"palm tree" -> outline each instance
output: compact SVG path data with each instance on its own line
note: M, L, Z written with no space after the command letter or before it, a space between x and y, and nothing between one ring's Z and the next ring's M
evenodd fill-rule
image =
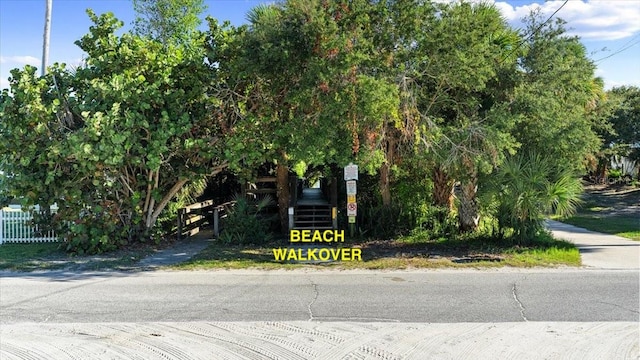
M498 202L497 213L500 229L511 228L515 231L516 238L521 242L530 241L541 228L545 215L554 214L562 216L568 216L575 212L576 207L580 202L580 195L582 191L582 185L579 179L573 174L571 170L558 168L554 159L534 154L511 156L501 165L493 179L491 186Z

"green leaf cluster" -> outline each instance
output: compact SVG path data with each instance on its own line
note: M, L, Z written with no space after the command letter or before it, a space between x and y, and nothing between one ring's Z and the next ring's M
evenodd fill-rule
M75 43L87 54L86 63L73 71L68 71L61 65L54 66L44 78L37 78L33 67L12 71L11 89L3 92L0 102L2 156L0 162L7 175L7 186L13 196L22 198L25 205L57 203L60 210L55 218L61 234L69 242L69 251L96 252L109 250L129 243L148 239L158 218L169 202L188 181L201 179L223 168L220 118L214 118L219 105L209 96L214 87L210 66L202 61L205 53L204 39L193 39L193 49L200 49L199 53L182 51L181 47L130 34L116 35L116 31L122 24L109 13L99 16L87 11L94 24L87 35Z

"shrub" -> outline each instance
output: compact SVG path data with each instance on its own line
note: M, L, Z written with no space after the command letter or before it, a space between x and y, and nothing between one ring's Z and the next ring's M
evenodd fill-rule
M382 239L392 238L398 235L407 233L414 228L415 218L403 210L403 207L391 204L393 205L387 206L382 205L378 206L365 208L359 212L359 230L360 234L373 238Z
M622 170L620 169L612 169L608 171L608 178L613 179L618 179L622 177Z
M491 185L497 204L495 216L502 231L508 228L512 228L518 241L523 242L534 238L543 228L544 216L551 213L563 216L571 215L579 204L582 187L580 180L569 170L558 168L551 158L534 154L530 155L520 155L508 158L497 171Z
M274 201L270 196L266 196L258 200L248 199L242 196L236 195L234 198L236 204L227 208L227 216L224 220L223 225L223 230L220 236L221 241L227 244L257 244L267 242L271 239L271 233L269 233L269 226L274 217L263 214L262 210L273 205Z
M439 238L444 237L448 238L453 237L458 234L458 221L455 213L453 213L446 207L428 206L427 210L424 215L419 224L419 228L428 232L431 238Z
M115 250L128 243L129 234L120 224L118 220L111 217L108 212L103 212L101 207L97 207L93 210L87 208L75 221L69 222L56 221L57 232L65 243L65 251L70 253L79 255L90 254L98 254Z

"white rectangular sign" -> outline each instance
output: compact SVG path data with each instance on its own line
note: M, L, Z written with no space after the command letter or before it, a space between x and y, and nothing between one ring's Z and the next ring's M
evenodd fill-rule
M348 180L350 181L346 181L346 189L347 195L355 195L357 194L356 181L354 180Z
M358 180L358 166L354 164L350 164L344 167L344 179L345 181L350 180Z

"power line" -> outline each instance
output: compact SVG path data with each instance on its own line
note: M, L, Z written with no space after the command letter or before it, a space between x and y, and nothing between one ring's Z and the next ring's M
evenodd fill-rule
M622 48L609 55L599 59L595 60L594 59L594 63L600 62L624 51L640 43L640 40L634 42L628 46Z
M568 2L570 0L565 0L563 4L557 9L541 24L524 39L510 52L499 62L501 63L509 57L516 51L526 42L533 36L541 30L543 26L547 24Z
M639 34L635 36L630 39L629 41L622 45L622 47L625 47L626 46L637 38L640 37L640 34Z

